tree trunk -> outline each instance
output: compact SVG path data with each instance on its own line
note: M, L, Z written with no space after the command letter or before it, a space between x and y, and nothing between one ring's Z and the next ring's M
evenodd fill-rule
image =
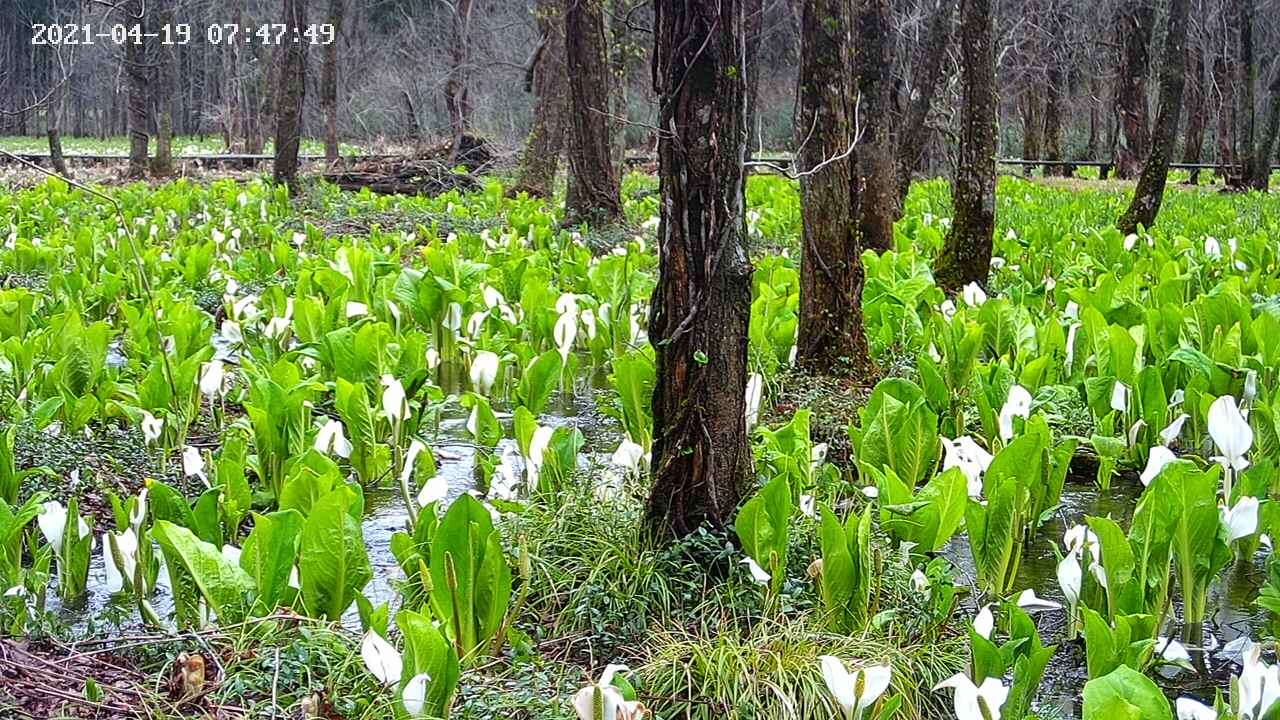
M1206 70L1203 49L1199 44L1188 45L1188 54L1189 64L1185 94L1185 103L1187 114L1187 125L1184 137L1184 150L1181 162L1188 164L1197 164L1201 162L1207 124L1207 111L1205 85L1205 74ZM1189 184L1194 185L1198 183L1200 170L1193 167L1190 171Z
M1043 119L1040 107L1041 103L1038 90L1034 88L1028 88L1024 94L1021 104L1020 114L1023 127L1023 147L1022 154L1024 160L1039 160L1041 153L1041 139L1043 127ZM1034 165L1024 164L1023 169L1025 177L1032 177L1034 170Z
M320 103L325 122L324 150L326 162L333 163L339 159L337 90L338 92L338 62L339 36L345 11L345 0L330 0L326 22L332 25L334 30L334 41L324 47L322 74L320 92Z
M803 222L800 312L797 359L800 364L823 372L838 371L859 375L866 368L869 354L862 324L861 298L864 276L862 264L860 235L854 222L859 190L854 181L855 155L851 154L854 132L852 80L848 68L850 23L847 0L805 0L802 12L800 77L798 81L797 152Z
M1042 168L1045 176L1060 176L1065 177L1070 175L1070 169L1062 163L1063 158L1062 147L1062 104L1065 80L1060 62L1057 58L1052 58L1048 70L1044 122L1043 151L1044 159L1051 161Z
M1090 97L1089 102L1089 133L1087 141L1088 159L1093 160L1100 158L1102 139L1101 114L1099 108L1099 84L1096 76L1091 75L1089 82Z
M1117 224L1122 233L1135 233L1139 225L1148 228L1154 224L1161 205L1166 186L1169 168L1177 137L1178 124L1182 113L1182 97L1186 75L1185 53L1190 0L1170 0L1163 61L1160 73L1159 109L1149 154L1138 182L1130 205Z
M1264 192L1268 190L1271 172L1271 158L1275 156L1277 143L1280 138L1280 74L1277 74L1269 88L1270 95L1267 125L1259 146L1257 163L1259 175L1256 180L1256 188Z
M567 84L564 62L564 24L561 16L562 0L539 0L535 13L538 30L542 38L541 45L526 76L526 91L534 94L536 99L532 125L520 162L519 176L515 189L540 197L549 197L553 192L559 157L564 145Z
M285 183L294 191L297 187L303 103L305 98L306 42L284 43L280 51L280 62L278 70L279 86L279 96L276 106L275 152L273 170L273 178L276 183ZM306 24L306 0L284 0L283 22L288 26L290 32L303 32Z
M611 157L611 121L609 115L609 79L601 0L566 0L565 16L566 67L568 75L571 105L568 156L572 176L566 201L566 221L570 223L589 221L608 223L622 217L619 182Z
M1257 105L1258 65L1254 44L1254 34L1256 19L1256 0L1238 0L1238 23L1240 35L1240 71L1242 75L1241 122L1239 145L1243 152L1241 163L1243 167L1243 185L1245 189L1267 190L1269 183L1270 163L1267 155L1269 148L1264 147L1266 136L1258 131Z
M444 98L447 111L449 115L453 146L450 156L455 159L462 150L464 137L470 129L471 105L469 96L470 84L470 51L469 34L473 0L456 0L453 10L453 30L451 40L451 65L444 88Z
M156 91L153 95L154 105L156 112L156 154L151 166L152 175L163 177L173 173L172 147L173 129L173 111L175 100L177 59L173 44L168 45L158 41L155 45L156 64L155 87ZM164 26L174 24L174 12L172 0L166 0L153 5L154 21L154 32L159 33Z
M1235 94L1229 71L1230 61L1225 50L1215 57L1213 72L1213 84L1221 93L1217 106L1215 129L1215 143L1217 152L1218 175L1229 182L1232 175L1235 158L1232 145L1233 127L1233 109L1235 105Z
M1149 49L1154 21L1154 7L1149 0L1124 0L1116 21L1120 51L1120 66L1117 81L1117 109L1121 129L1116 150L1116 177L1125 179L1137 176L1148 150L1149 124L1146 94L1146 78L1149 62Z
M659 275L651 303L650 334L656 355L657 377L653 398L653 487L646 509L646 525L658 535L682 537L705 525L726 527L754 473L744 413L752 268L747 249L745 218L746 80L741 70L745 61L743 0L655 0L653 77L659 105L659 178L660 182Z
M927 33L921 45L921 53L914 67L911 84L911 92L903 127L898 136L898 199L897 208L901 209L909 188L912 176L920 169L921 159L928 135L927 120L943 74L943 69L951 39L952 14L957 0L938 0L929 21Z
M130 42L125 43L124 62L128 88L128 130L130 138L129 163L127 173L130 178L142 178L147 171L149 136L149 82L147 62L147 48L145 42ZM145 28L145 6L143 0L130 0L123 8L127 25L142 24Z
M934 267L935 282L947 292L953 293L972 281L985 286L989 272L995 222L996 150L996 125L997 101L995 79L994 25L992 0L960 0L961 27L960 32L962 99L960 111L960 140L953 190L954 218Z
M61 140L61 119L64 112L64 101L65 93L60 84L54 90L48 101L47 118L48 125L47 134L51 166L54 171L64 177L72 177L64 158ZM69 82L69 76L66 81Z
M892 66L888 45L892 37L890 26L888 0L860 0L856 6L854 24L856 34L854 64L858 90L858 104L855 119L857 129L863 133L856 155L855 170L857 176L858 222L862 246L881 252L894 247L893 226L898 214L896 169L892 132L893 115L891 106Z
M628 124L628 70L631 48L626 20L626 3L621 0L610 0L611 4L608 27L609 37L607 44L609 57L610 88L611 153L617 175L621 177L625 169L626 135Z

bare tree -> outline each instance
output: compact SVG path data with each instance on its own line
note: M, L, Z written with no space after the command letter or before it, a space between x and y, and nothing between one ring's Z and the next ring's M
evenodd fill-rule
M147 62L147 46L145 33L131 34L125 45L124 60L128 89L128 125L130 141L128 176L137 178L145 175L148 163L149 127L149 72ZM146 15L145 0L125 0L121 8L125 14L125 24L145 27Z
M305 81L307 42L288 42L280 48L281 59L278 75L279 80L276 113L275 150L273 176L275 182L288 184L292 190L297 187L303 106L305 98ZM302 32L306 25L306 0L283 0L283 22L291 32Z
M174 133L173 116L176 89L177 57L172 43L157 42L154 47L155 63L154 91L152 98L155 108L156 130L156 154L151 165L152 175L165 176L173 172L172 138ZM167 27L171 29L175 23L174 0L153 0L152 17L154 21L152 31L163 37Z
M586 221L612 222L621 216L620 185L611 154L611 124L609 110L610 87L601 0L565 0L565 54L571 106L568 151L571 176L566 201L566 219L572 223Z
M912 176L919 169L928 133L927 121L943 75L943 69L951 39L951 28L957 0L937 0L930 16L925 37L920 48L920 54L912 75L911 92L902 129L898 135L898 207L901 208L907 194Z
M1120 49L1119 75L1116 90L1116 111L1119 116L1120 131L1117 135L1115 166L1117 178L1133 178L1139 173L1148 149L1149 127L1146 91L1146 78L1149 61L1149 50L1155 15L1151 0L1123 0L1116 18L1117 45Z
M897 170L892 131L893 114L891 105L892 71L888 42L890 37L889 8L888 0L859 0L855 10L854 27L856 36L854 62L860 106L856 118L859 128L863 133L855 164L858 185L858 223L862 246L882 252L893 247L893 224L897 217Z
M1208 112L1206 92L1206 71L1205 54L1202 37L1187 43L1187 78L1185 90L1185 105L1187 116L1182 162L1188 164L1197 164L1201 162L1208 120ZM1194 185L1198 183L1200 170L1194 167L1190 172L1188 183Z
M729 522L752 474L752 453L746 438L745 397L752 268L748 253L745 222L746 80L743 72L745 53L743 0L655 0L653 76L659 100L659 174L660 180L659 275L651 303L650 333L656 356L657 376L653 399L653 485L646 509L647 526L661 536L684 536L704 525L723 527Z
M1134 233L1139 225L1146 227L1153 225L1162 203L1182 110L1182 98L1186 75L1186 41L1190 0L1171 0L1167 24L1163 59L1160 74L1160 106L1149 152L1129 207L1116 224L1123 233Z
M452 7L451 63L444 89L445 104L448 112L453 142L452 156L456 161L464 150L465 135L470 131L472 107L470 96L470 29L472 20L473 0L453 0Z
M840 370L861 376L870 362L862 321L861 296L864 278L861 256L862 245L856 217L859 189L854 176L856 132L853 85L849 65L851 24L848 0L804 0L801 21L801 62L797 93L797 168L799 172L803 223L801 274L801 307L797 345L797 362L820 371Z
M333 41L324 47L322 75L320 90L320 104L325 121L324 150L326 161L331 163L339 159L337 94L338 96L338 74L339 36L343 23L346 0L330 0L326 22L333 27L334 35Z
M992 0L960 0L960 36L962 97L960 109L960 143L953 184L954 218L934 267L935 282L949 292L955 292L970 282L985 285L989 272L995 222L996 86Z

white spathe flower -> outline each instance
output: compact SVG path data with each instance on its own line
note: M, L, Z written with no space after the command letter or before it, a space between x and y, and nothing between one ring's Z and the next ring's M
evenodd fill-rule
M980 610L973 620L973 629L982 637L989 639L994 629L995 621L990 605L985 605Z
M1127 412L1128 406L1128 396L1129 388L1122 382L1116 381L1113 388L1110 401L1110 407L1118 412L1122 413Z
M365 635L361 644L361 655L367 668L371 674L386 686L392 686L399 682L403 671L403 663L401 655L392 645L371 629Z
M199 389L202 394L211 398L222 394L225 373L224 362L215 359L202 365L199 377Z
M1175 702L1175 707L1177 720L1217 720L1218 714L1213 708L1209 707L1198 701L1187 697L1179 697Z
M1069 373L1073 364L1075 341L1079 330L1083 325L1078 322L1074 322L1069 325L1066 340L1065 351L1065 370Z
M629 475L636 476L640 473L645 455L643 447L629 439L624 438L611 456L612 463L626 469Z
M852 714L855 710L860 711L872 706L888 688L891 680L891 666L879 665L856 669L851 672L847 671L842 661L834 656L820 656L822 674L828 689L837 702L847 714Z
M1003 441L1007 442L1012 439L1014 434L1013 421L1014 417L1029 418L1032 401L1032 397L1026 389L1020 385L1015 384L1011 387L1006 401L1002 407L998 417L999 432Z
M745 417L748 430L754 427L758 421L763 389L763 377L758 373L752 373L747 382L745 392Z
M1182 413L1163 429L1160 432L1160 438L1163 445L1167 446L1177 439L1180 434L1185 423L1189 418L1188 414Z
M595 695L598 690L603 698L603 720L629 720L640 717L637 711L639 703L625 701L620 691L612 685L613 679L617 672L628 670L627 666L619 664L608 664L598 681L579 690L574 696L573 705L576 713L581 720L596 720L595 709Z
M135 534L139 533L147 512L147 500L149 492L149 488L145 487L140 491L133 508L129 515L129 523Z
M1221 257L1222 253L1221 245L1217 239L1211 236L1207 236L1204 241L1204 254L1210 258L1216 259Z
M414 438L411 442L410 446L405 456L399 479L402 484L406 484L413 476L418 456L427 448L420 440Z
M1133 250L1139 239L1137 233L1130 233L1124 238L1123 247L1126 252Z
M437 474L428 480L423 486L417 497L418 504L424 507L429 504L443 499L447 497L449 490L449 485L447 480L444 476Z
M762 585L768 585L771 581L771 574L763 568L752 558L746 557L739 562L747 566L754 581Z
M347 301L345 308L345 315L347 319L357 318L367 315L369 311L368 306L364 303L353 301Z
M965 304L971 307L976 307L981 305L987 301L988 297L982 287L975 282L970 282L962 288L961 298Z
M497 379L500 363L499 355L490 351L479 351L473 359L470 370L470 377L473 388L479 393L487 396L490 392Z
M1077 524L1067 530L1064 534L1064 545L1068 552L1080 554L1086 549L1089 551L1090 557L1094 560L1100 559L1101 553L1100 542L1096 534L1085 525Z
M562 359L566 362L573 349L576 339L578 326L576 309L560 314L553 329L553 337Z
M430 682L430 676L426 673L420 673L411 678L405 686L402 692L402 702L408 715L416 718L426 714L426 703L428 687Z
M1000 710L1007 699L1009 690L998 677L987 678L980 686L976 685L964 673L958 673L936 685L934 691L952 687L954 691L953 709L958 720L1000 720L1001 715Z
M61 557L65 528L68 521L68 511L62 504L56 501L48 501L42 504L42 512L37 517L37 523L47 543L52 547L55 554ZM80 518L78 525L80 538L88 535L90 531L84 520Z
M239 565L242 552L241 548L228 544L224 544L222 547L220 552L223 558L234 565Z
M142 413L141 429L143 434L144 442L148 445L154 444L160 437L163 429L164 422L163 418L156 418L148 412L144 410Z
M1061 609L1062 605L1055 601L1039 598L1032 588L1027 588L1018 595L1017 602L1019 607L1029 612L1036 612Z
M425 354L426 365L429 370L434 370L439 366L440 360L439 352L434 348L428 348Z
M1056 571L1058 583L1069 606L1075 607L1079 601L1083 578L1083 572L1077 554L1068 552L1058 564Z
M239 323L229 319L222 322L220 334L224 341L231 345L237 345L243 343L243 333Z
M1245 456L1251 447L1253 440L1253 432L1247 421L1238 409L1235 398L1225 394L1214 401L1208 413L1208 431L1221 455L1210 458L1228 468L1241 472L1249 466L1249 461Z
M1259 501L1256 497L1245 496L1238 499L1234 506L1229 509L1224 505L1219 507L1221 520L1228 531L1228 542L1247 537L1257 532L1258 520Z
M816 518L816 500L812 494L805 494L800 497L799 504L799 509L802 514L809 518Z
M957 466L966 477L969 497L981 497L982 485L982 476L990 466L993 456L968 436L963 436L953 440L941 437L944 453L943 471Z
M491 310L506 304L505 296L498 290L486 284L482 289L482 298L487 308Z
M1068 319L1075 320L1079 320L1079 305L1074 301L1068 301L1064 308L1064 316Z
M945 319L949 321L953 318L957 311L957 308L954 302L949 297L939 305L939 310Z
M118 593L124 588L126 581L131 582L136 572L138 547L138 539L132 528L127 528L121 533L107 533L102 544L103 562L106 589L108 593ZM112 546L120 552L121 564L117 565Z
M456 333L462 328L462 316L463 310L461 305L456 302L451 302L447 307L444 317L441 320L441 326Z
M197 448L190 446L185 446L182 455L182 461L184 476L189 477L198 477L203 481L207 481L207 477L205 473L205 462L203 456Z
M400 381L389 374L384 374L381 378L381 383L384 387L381 402L384 414L394 423L402 422L408 417L409 409L405 391Z
M912 588L918 593L927 597L930 592L931 584L926 574L921 569L916 568L911 577Z
M573 293L562 293L557 300L555 306L555 310L558 314L563 315L570 313L577 314L578 309L577 300L577 296Z
M1155 446L1150 449L1147 463L1140 476L1140 480L1144 486L1148 486L1168 464L1177 460L1176 455L1166 447L1162 446Z
M1265 716L1280 697L1280 668L1269 665L1261 660L1261 645L1255 644L1250 640L1246 640L1243 650L1242 669L1238 683L1239 697L1238 704L1240 720L1255 720Z
M343 458L349 458L353 450L353 446L345 435L343 423L339 419L330 418L317 434L313 447L318 452L325 454L333 454Z

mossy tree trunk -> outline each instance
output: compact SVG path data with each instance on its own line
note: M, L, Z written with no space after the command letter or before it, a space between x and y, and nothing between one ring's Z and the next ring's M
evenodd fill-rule
M610 224L621 217L620 185L611 150L610 83L601 0L566 0L565 13L566 66L570 100L570 132L568 150L570 177L566 201L566 220L570 223L589 221Z
M892 131L894 118L891 97L893 79L889 44L892 38L888 0L859 0L855 6L854 23L854 69L858 90L857 125L863 131L855 161L856 179L859 185L858 194L857 216L862 245L877 252L893 248L893 228L897 215L897 168Z
M864 276L861 260L862 241L856 220L859 189L854 177L856 158L854 145L853 82L849 70L851 20L848 0L806 0L801 10L801 51L796 124L797 161L803 218L801 276L801 308L798 333L797 361L806 367L825 372L835 371L856 373L866 368L869 353L862 323L861 298Z
M1156 220L1166 187L1169 169L1177 138L1178 125L1182 114L1182 98L1186 75L1186 41L1190 0L1170 0L1160 78L1159 110L1150 150L1129 207L1116 224L1123 234L1135 232L1138 226L1151 227Z
M1115 165L1117 177L1124 179L1137 177L1148 151L1149 137L1149 122L1146 93L1150 46L1155 14L1151 0L1124 0L1116 17L1117 42L1120 52L1116 97L1120 131L1117 136Z
M911 92L902 128L898 136L898 201L897 206L900 212L908 191L912 175L920 168L923 153L929 133L926 123L943 76L943 69L951 39L951 25L957 0L937 0L929 20L927 33L912 75Z
M565 134L567 81L564 60L564 27L561 0L539 0L535 10L535 19L541 38L540 46L526 74L525 89L535 95L533 122L521 158L516 189L540 197L547 197L552 194Z
M960 35L962 96L960 114L959 150L953 184L954 218L934 267L936 283L948 292L953 293L972 281L985 286L989 272L995 222L996 156L996 97L993 0L961 0L960 9L961 24Z
M277 50L280 60L277 73L278 81L278 98L275 104L276 118L273 171L274 182L287 184L292 190L297 188L302 121L302 112L305 98L306 42L293 43L285 43ZM295 32L301 33L306 27L306 0L284 0L283 21L290 33Z
M345 12L346 0L330 0L326 22L333 26L334 40L324 47L322 74L320 88L320 103L325 122L324 141L324 152L326 161L332 163L339 159L340 151L338 137L338 74L339 40Z
M745 221L746 87L743 0L655 0L653 77L658 98L660 209L658 236L659 276L651 302L650 335L656 353L657 377L653 398L653 485L646 509L647 526L659 536L685 536L701 526L726 527L752 477L752 454L748 441L745 406L752 267L748 253Z

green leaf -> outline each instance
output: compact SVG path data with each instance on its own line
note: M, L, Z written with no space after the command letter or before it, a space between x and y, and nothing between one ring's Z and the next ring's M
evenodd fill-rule
M558 384L562 368L562 359L558 351L554 349L543 353L533 360L523 373L516 388L516 401L518 405L526 407L535 416L541 413Z
M1090 681L1085 685L1083 693L1083 720L1173 720L1168 701L1160 689L1150 678L1127 666L1121 665L1107 675Z
M304 603L311 614L333 620L340 619L353 602L355 597L372 578L372 570L367 556L360 519L363 509L363 499L358 491L349 486L340 486L321 498L314 506L307 517L301 533L300 574Z
M264 612L269 612L281 605L291 604L291 599L297 591L288 585L296 562L304 518L295 510L286 510L264 515L254 514L253 529L244 542L240 558L240 565L252 578L257 588L257 607Z
M178 566L192 580L202 596L222 623L236 622L243 618L246 610L246 597L255 590L252 578L242 569L223 556L219 548L198 538L188 529L160 519L153 526L151 534L159 543L171 571Z

